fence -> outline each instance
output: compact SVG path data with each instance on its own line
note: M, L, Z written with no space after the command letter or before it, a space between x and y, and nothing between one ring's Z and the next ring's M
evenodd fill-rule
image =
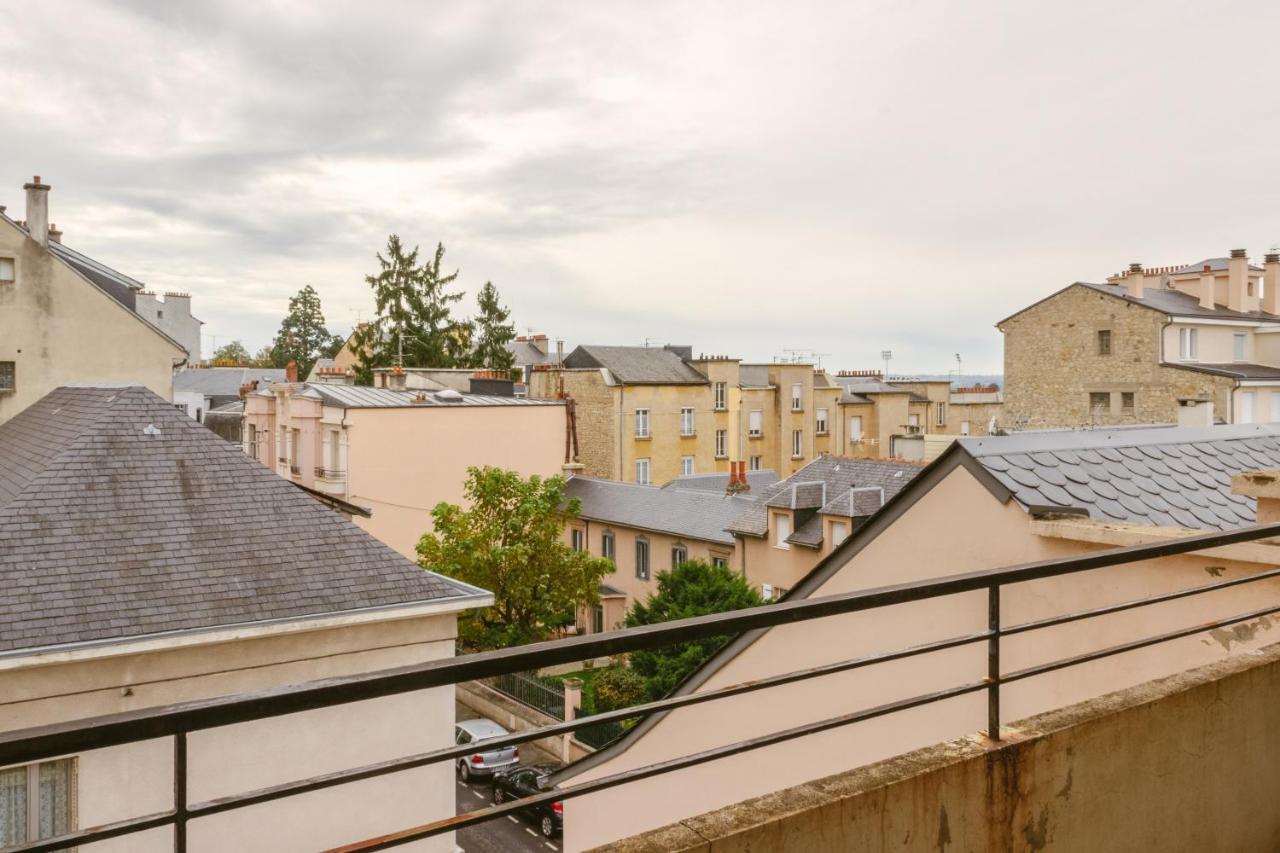
M559 802L727 757L969 694L987 694L987 737L999 740L1001 685L1279 613L1277 604L1008 672L1000 666L1001 638L1280 577L1280 568L1008 626L1000 615L1001 592L1006 586L1280 535L1278 523L1027 564L772 605L434 661L386 671L71 722L0 734L0 766L25 763L97 749L169 737L173 743L173 802L169 809L10 848L5 853L42 853L171 826L175 853L187 853L187 823L204 817L462 757L477 751L476 743L449 747L202 802L188 802L187 735L192 732L598 657L976 591L987 591L988 626L986 630L661 700L510 734L482 742L489 748L522 743L841 672L975 644L986 645L988 665L984 678L794 727L412 827L388 827L388 834L336 848L331 853L384 850L467 827L532 807Z
M523 672L501 673L479 681L507 696L557 719L565 720L565 701L563 684L555 680L542 678L535 673Z

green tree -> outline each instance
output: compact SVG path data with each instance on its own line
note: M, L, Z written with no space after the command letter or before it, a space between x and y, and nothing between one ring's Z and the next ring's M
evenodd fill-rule
M265 345L259 349L257 353L251 358L249 366L256 368L271 368L275 366L274 352L272 345Z
M487 282L477 296L479 312L474 322L478 335L471 357L471 367L510 372L514 364L514 354L506 347L515 337L515 325L508 322L511 310L501 305L498 292L491 282Z
M477 648L497 648L544 639L555 628L572 621L578 605L590 607L598 604L600 579L615 568L611 562L571 548L564 541L565 522L580 515L580 500L564 498L564 477L522 477L519 473L486 466L469 468L464 491L469 509L442 501L432 511L435 531L424 535L416 546L421 566L494 592L495 605L470 613L459 622L460 637Z
M714 566L704 561L696 560L682 563L671 570L657 574L658 590L644 602L636 601L626 616L625 626L632 627L756 606L763 603L759 593L740 576L725 566ZM693 640L655 649L638 650L630 654L631 668L644 679L649 698L656 699L666 696L684 679L730 640L728 635Z
M241 341L236 340L215 349L212 356L212 362L216 365L222 364L234 366L248 365L251 360L250 354Z
M355 356L355 362L353 367L354 377L354 384L362 386L372 386L374 382L374 368L387 366L391 363L384 356L384 349L381 339L381 326L376 322L365 322L357 325L351 336L352 350Z
M333 359L345 345L346 339L339 335L334 335L328 343L321 347L320 357Z
M388 236L386 251L376 255L380 268L378 273L365 277L374 294L378 325L373 361L410 367L450 367L466 365L471 346L471 323L453 320L451 306L462 298L463 292L448 290L458 276L458 271L442 273L445 248L439 243L431 260L419 265L419 246L407 252L397 234Z
M629 707L647 701L647 686L643 677L630 668L620 665L615 665L606 668L597 673L593 681L595 701L593 712L598 713Z
M286 367L291 360L297 363L299 378L305 378L324 349L331 341L333 337L325 326L325 322L318 293L308 284L290 299L288 312L273 343L272 358L275 367Z

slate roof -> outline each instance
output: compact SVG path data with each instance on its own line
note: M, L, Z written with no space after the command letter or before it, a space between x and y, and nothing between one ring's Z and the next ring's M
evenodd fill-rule
M136 311L136 294L145 287L142 283L60 243L50 241L49 246L51 253L66 263L100 289L132 311Z
M1234 363L1218 364L1171 362L1168 366L1200 372L1240 379L1280 380L1280 367L1248 363Z
M733 535L725 530L729 524L757 499L749 493L731 496L703 490L670 489L580 476L573 476L566 485L566 497L578 497L582 503L582 516L593 520L727 545L734 542Z
M1231 492L1230 477L1239 472L1280 467L1280 424L1246 424L1198 428L1161 428L1023 433L1010 436L956 439L959 445L1011 492L1022 507L1085 511L1092 519L1206 530L1225 530L1255 523L1255 501Z
M768 376L768 365L742 364L739 370L739 386L746 388L767 388L771 386Z
M884 490L884 501L888 501L910 482L922 469L921 464L903 461L862 459L823 455L789 477L759 491L758 499L728 526L731 532L760 537L768 535L768 506L816 510L812 517L799 524L788 542L818 547L822 540L822 514L829 514L860 517L872 515L881 505L878 492L873 497L857 497L853 515L849 514L850 503L849 490L856 487L878 487ZM813 483L822 483L822 504L814 504L814 491ZM798 496L792 499L793 485Z
M1193 273L1197 274L1201 273L1206 265L1214 272L1223 272L1229 270L1229 257L1218 257L1205 259L1196 263L1186 265L1173 271L1170 275L1181 275ZM1256 272L1264 272L1263 268L1253 265L1249 265L1250 270Z
M428 408L494 406L563 406L564 402L556 400L540 400L517 397L472 394L449 391L450 396L441 396L435 391L403 391L390 389L325 383L307 383L305 389L296 395L303 398L321 399L325 404L349 409L362 408Z
M582 345L576 348L564 358L564 366L570 368L606 368L621 384L708 384L708 379L671 350L659 347Z
M506 346L507 350L515 357L514 365L519 366L545 364L555 364L558 360L553 342L547 341L547 353L541 352L537 346L528 340L512 340Z
M679 488L685 490L695 490L719 493L723 494L728 486L729 474L725 472L688 475L679 477L664 484L663 489ZM753 492L777 482L779 477L771 468L746 472L748 485Z
M265 388L269 383L286 381L286 370L269 368L231 367L211 367L209 368L187 368L174 374L174 391L199 393L206 397L222 397L237 398L242 385L258 379L260 388Z
M95 388L63 386L0 426L0 635L0 653L273 620L291 620L350 611L450 599L467 601L484 592L423 570L305 494L150 391L139 387ZM154 436L143 432L151 424L160 431Z
M1170 288L1146 288L1139 300L1129 296L1125 285L1078 282L1076 284L1178 317L1198 317L1220 319L1236 319L1255 322L1280 323L1280 316L1260 311L1248 312L1233 311L1223 306L1207 309L1200 305L1198 297Z

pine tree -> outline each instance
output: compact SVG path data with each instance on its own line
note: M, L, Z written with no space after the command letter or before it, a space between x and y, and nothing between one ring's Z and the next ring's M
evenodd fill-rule
M306 377L314 364L333 337L326 328L318 293L308 284L290 299L288 313L282 322L272 347L272 360L275 367L286 367L291 360L297 363L299 377Z
M498 292L491 282L487 282L477 296L479 313L474 322L478 335L470 362L472 367L509 372L514 365L514 355L506 346L515 338L515 325L507 322L511 311L501 305Z
M411 366L426 367L446 367L465 366L470 358L472 323L453 321L450 306L463 298L463 291L450 292L448 288L458 278L458 271L442 275L441 270L445 249L442 243L438 243L434 257L420 268L418 279L421 289L418 301L419 310L417 334L413 341L406 341L406 346L411 346L413 354Z
M366 281L373 289L377 319L362 330L358 330L356 343L370 357L361 361L369 370L384 363L408 366L413 355L412 343L419 337L419 318L422 313L421 285L422 273L417 265L418 247L406 253L397 234L388 237L385 257L380 251L376 256L381 269L377 274L366 276ZM371 371L368 384L373 384ZM359 374L356 382L361 384Z

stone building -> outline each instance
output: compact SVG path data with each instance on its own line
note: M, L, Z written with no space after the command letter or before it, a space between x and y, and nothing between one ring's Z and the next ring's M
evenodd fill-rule
M1267 254L1263 268L1251 265L1244 249L1236 249L1226 258L1212 258L1193 264L1144 270L1139 263L1101 283L1076 282L996 324L1005 337L1005 422L1014 429L1026 429L1127 424L1181 423L1186 425L1280 421L1280 255Z
M201 330L203 322L191 314L191 294L176 292L167 292L160 294L142 289L135 296L135 311L150 323L181 344L187 352L189 365L200 363L202 343Z

